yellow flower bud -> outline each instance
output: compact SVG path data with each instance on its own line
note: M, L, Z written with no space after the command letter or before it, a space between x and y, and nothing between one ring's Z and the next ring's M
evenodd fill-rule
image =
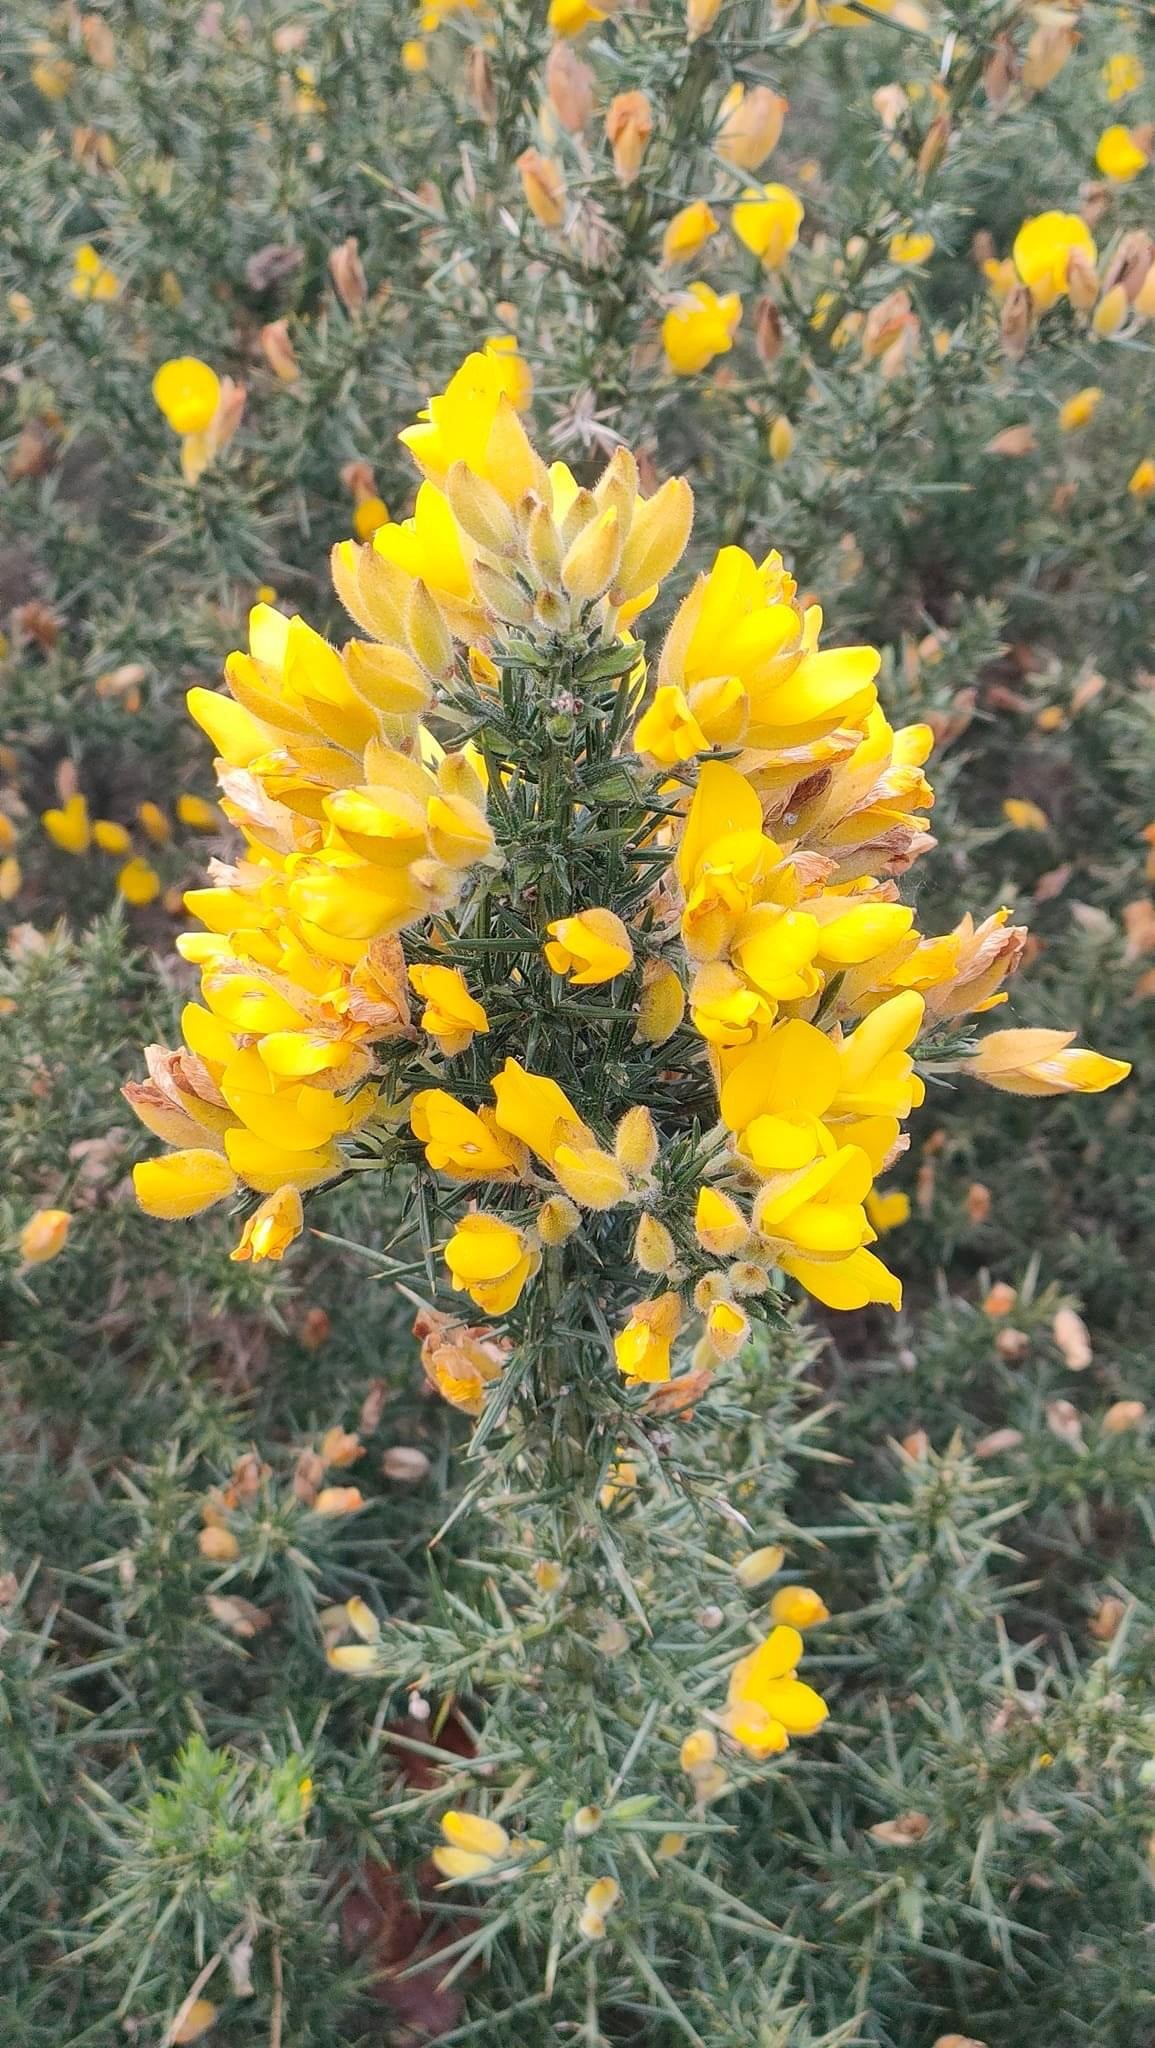
M644 969L642 992L638 1007L635 1037L639 1042L657 1045L665 1043L683 1021L686 1004L685 991L675 970L662 962L650 960Z
M721 7L721 0L686 0L686 22L687 40L691 42L695 41L708 32L715 22Z
M72 1220L70 1212L60 1209L41 1209L34 1212L23 1225L18 1235L21 1260L27 1265L38 1265L56 1258L66 1245Z
M613 1157L594 1145L577 1146L563 1143L557 1147L551 1163L555 1176L563 1188L581 1206L601 1210L613 1207L629 1194L629 1184L621 1166Z
M126 827L115 821L99 819L93 822L91 835L93 843L100 851L114 855L122 856L130 852L132 843L131 836Z
M294 1186L284 1186L265 1198L245 1223L240 1241L230 1255L232 1262L279 1260L304 1227L304 1214L300 1191Z
M699 1188L695 1211L695 1233L702 1248L714 1256L729 1257L742 1251L750 1237L750 1224L737 1203L727 1195L708 1185Z
M786 1553L781 1545L768 1545L747 1554L736 1563L734 1569L736 1578L746 1590L754 1590L781 1569Z
M1094 386L1083 388L1065 401L1059 409L1058 422L1061 433L1071 433L1079 430L1091 422L1104 394L1101 387Z
M785 415L778 415L771 424L768 439L768 447L772 460L778 463L786 461L793 450L795 438L793 426Z
M670 1860L682 1855L688 1844L689 1836L675 1831L668 1831L659 1838L654 1854L657 1860Z
M606 135L612 149L615 171L619 184L628 185L636 180L653 130L653 115L649 100L642 91L632 90L615 95L608 108L605 121Z
M617 1127L614 1144L615 1159L633 1176L642 1177L650 1173L658 1157L659 1139L651 1113L643 1106L637 1106L625 1113Z
M561 574L565 589L571 597L582 603L591 602L604 594L614 579L622 553L621 521L616 507L611 505L601 512L578 533L563 560Z
M1127 315L1128 305L1126 290L1123 284L1119 283L1111 287L1101 298L1092 316L1092 326L1095 333L1102 338L1108 338L1120 328Z
M685 1737L681 1745L679 1759L682 1770L688 1775L692 1775L715 1761L718 1753L717 1739L712 1730L702 1727L693 1731Z
M1129 493L1138 498L1145 498L1155 492L1155 457L1146 457L1141 460L1132 473L1127 486Z
M544 1246L557 1247L567 1241L581 1225L580 1211L574 1203L564 1196L556 1196L546 1200L538 1212L536 1220L536 1230Z
M790 1626L800 1631L819 1624L829 1619L829 1611L821 1597L814 1589L803 1586L785 1586L776 1591L770 1603L769 1613L772 1623Z
M370 1676L376 1671L378 1660L375 1648L363 1643L332 1646L326 1653L326 1660L330 1667L348 1676Z
M640 1218L634 1242L633 1253L634 1260L641 1270L651 1275L668 1274L676 1262L676 1247L669 1230L655 1218L647 1213Z
M160 878L150 864L138 857L127 862L117 875L116 884L119 893L127 903L135 907L143 907L155 900L160 892Z

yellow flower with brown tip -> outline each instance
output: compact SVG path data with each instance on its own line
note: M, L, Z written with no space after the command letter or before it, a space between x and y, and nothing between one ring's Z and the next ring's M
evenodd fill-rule
M543 950L548 963L555 973L567 976L576 987L596 986L613 979L633 964L634 955L632 942L623 922L615 913L603 908L593 908L552 921L547 927L550 937Z
M468 1293L471 1299L488 1314L502 1315L515 1305L527 1281L541 1260L524 1233L497 1215L472 1211L461 1218L445 1248L445 1258L455 1289Z
M235 1262L260 1262L266 1260L280 1260L289 1246L304 1229L304 1214L300 1192L294 1185L280 1188L265 1199L245 1222L240 1240L229 1256Z
M437 1041L439 1049L445 1057L452 1057L468 1049L475 1034L489 1032L489 1021L485 1009L470 993L460 969L434 965L416 965L408 969L410 985L426 1004L421 1020L421 1028Z

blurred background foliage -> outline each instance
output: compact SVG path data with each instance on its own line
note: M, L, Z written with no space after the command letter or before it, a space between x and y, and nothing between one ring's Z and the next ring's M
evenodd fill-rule
M1155 2039L1151 1943L1155 1752L1151 1441L1155 1123L1146 1086L1155 985L1152 507L1134 472L1155 449L1154 325L1131 313L1109 334L1060 304L1016 351L981 264L1005 257L1021 220L1050 207L1081 209L1104 250L1155 224L1150 169L1124 183L1096 172L1100 131L1154 117L1155 32L1143 7L901 4L887 13L734 0L693 40L679 0L621 9L366 6L355 0L104 0L90 9L11 0L0 24L0 893L8 937L0 981L0 2037L33 2048L194 2039L240 2048L463 2040L908 2048L960 2036L1011 2048L1027 2015L1040 2048L1129 2048ZM836 1706L831 1727L764 1787L721 1802L676 1862L618 1818L628 1895L620 1940L559 1955L545 1908L448 1902L430 1883L434 1815L523 1743L549 1839L607 1788L587 1727L535 1728L519 1618L533 1617L532 1533L492 1525L459 1422L423 1386L407 1303L374 1275L389 1220L373 1185L328 1196L318 1234L275 1270L228 1263L228 1224L162 1227L138 1217L125 1184L142 1140L118 1093L144 1039L166 1038L186 974L171 952L182 892L227 842L186 802L211 786L182 693L216 678L259 588L337 631L326 556L369 498L406 517L413 483L395 434L473 345L515 334L543 447L592 474L619 439L695 486L694 568L725 541L778 549L826 608L828 637L879 644L888 715L935 724L938 850L918 871L923 926L1008 904L1036 935L1005 1020L1065 1025L1138 1069L1115 1097L1035 1105L933 1082L913 1151L892 1176L911 1213L885 1246L908 1286L904 1315L825 1316L736 1367L670 1436L675 1467L734 1475L724 1500L645 1474L615 1553L672 1657L736 1614L732 1561L754 1543L779 1542L834 1615L807 1645ZM326 1667L333 1608L351 1598L449 1644L481 1571L515 1648L486 1648L475 1695L386 1697ZM785 268L769 276L725 224L741 175L715 148L721 97L737 82L790 100L780 142L758 174L798 191L806 223ZM159 364L188 353L245 386L244 420L195 485L150 391ZM646 1654L606 1656L605 1717L630 1790L660 1810L678 1780L676 1746L646 1722ZM688 274L743 299L735 343L698 375L672 375L659 331ZM612 97L640 90L654 121L638 178L621 182L603 128ZM122 831L113 854L54 844L39 815L75 794ZM560 167L570 196L561 232L528 208L517 159L535 147ZM703 198L722 224L687 270L662 264L666 223ZM44 1206L72 1213L67 1247L50 1265L23 1261L20 1230ZM347 1518L316 1511L322 1487L352 1474L366 1505ZM1087 425L1065 432L1059 408L1087 386L1103 393ZM115 882L127 851L157 878L147 903ZM896 262L895 232L932 236L926 261ZM1117 105L1106 66L1126 56L1139 80ZM901 346L870 353L871 314Z

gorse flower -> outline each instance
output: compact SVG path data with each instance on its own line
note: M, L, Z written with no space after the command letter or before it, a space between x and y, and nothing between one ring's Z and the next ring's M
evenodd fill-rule
M422 475L412 516L334 549L333 580L355 628L341 649L264 602L251 612L249 647L227 661L228 696L194 688L189 709L216 746L222 811L243 844L186 903L201 927L177 943L201 977L179 1050L148 1049L148 1078L125 1091L139 1118L175 1151L135 1169L138 1200L155 1215L183 1218L244 1189L265 1198L246 1220L235 1258L279 1259L302 1227L302 1196L353 1169L401 1166L422 1179L441 1230L448 1303L464 1295L487 1320L473 1328L434 1308L418 1319L425 1372L451 1403L476 1415L522 1343L535 1358L563 1304L578 1373L612 1367L638 1388L668 1380L685 1348L700 1375L736 1354L789 1277L829 1306L899 1305L901 1287L871 1246L910 1212L905 1194L874 1185L904 1148L903 1124L924 1097L915 1057L920 1031L995 1006L1024 946L1005 912L926 938L896 883L930 843L929 728L892 729L878 701L875 649L821 646L822 611L802 602L781 558L725 546L681 598L652 676L638 624L687 546L693 498L680 478L644 495L634 458L619 448L593 488L538 456L519 413L530 391L515 349L495 343L471 357L401 438ZM735 1671L724 1725L754 1755L819 1726L822 1702L793 1676L801 1641L783 1627ZM992 1036L969 1063L976 1076L1024 1094L1107 1087L1125 1065L1071 1049L1067 1033L1009 1032ZM802 1588L782 1595L782 1619L821 1619L819 1597ZM691 316L728 325L738 314L698 286ZM79 845L88 815L66 809L53 829ZM1045 237L1052 281L1066 233Z

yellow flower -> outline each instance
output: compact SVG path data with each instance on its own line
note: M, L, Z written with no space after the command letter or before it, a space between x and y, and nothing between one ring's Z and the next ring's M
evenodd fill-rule
M1052 210L1024 221L1016 236L1013 247L1013 261L1020 280L1047 305L1067 291L1071 257L1076 254L1093 266L1097 258L1097 248L1086 222L1078 215Z
M739 169L755 172L776 146L781 134L789 102L764 85L755 86L748 91L741 83L734 83L720 104L718 124L714 136L714 149L725 161Z
M1155 492L1155 457L1145 457L1138 464L1130 476L1127 487L1130 494L1138 498L1145 498Z
M418 38L409 38L402 43L400 53L402 66L410 75L418 75L427 70L429 61L426 43Z
M484 343L484 354L496 366L501 386L517 411L527 411L533 398L534 381L532 371L519 352L516 336L509 334L489 336Z
M137 815L140 823L149 839L156 845L164 845L170 840L172 828L166 813L156 803L146 800L138 806Z
M803 204L786 185L769 184L759 188L747 188L731 212L731 224L738 239L771 270L780 268L796 242L804 214Z
M369 493L358 501L354 509L353 520L354 532L361 541L369 540L389 518L388 507L377 494Z
M749 1339L750 1331L749 1319L743 1310L731 1301L723 1298L712 1303L706 1314L705 1336L711 1351L720 1359L726 1360L736 1357Z
M1004 1092L1033 1096L1049 1096L1070 1092L1099 1093L1118 1084L1132 1072L1130 1064L1073 1045L1074 1032L1049 1029L1009 1029L988 1034L973 1057L961 1063L962 1070Z
M91 832L92 842L100 851L113 855L122 856L130 852L132 843L129 831L121 824L112 820L98 819L93 822Z
M606 15L588 0L550 0L547 19L549 28L556 35L568 38L577 37L587 26L605 19Z
M152 383L152 395L171 430L182 436L203 433L211 424L221 398L221 383L216 373L209 365L194 357L181 357L166 360L155 373Z
M58 808L51 808L42 813L41 822L54 844L61 850L78 856L88 850L91 834L87 804L82 794L73 794Z
M916 266L924 264L932 254L936 246L934 236L927 232L899 231L892 236L888 245L888 255L891 262L901 266Z
M1136 91L1143 85L1145 74L1144 66L1140 57L1128 52L1112 53L1106 60L1100 74L1108 101L1114 103Z
M698 1191L694 1221L695 1233L703 1249L718 1257L732 1257L742 1252L750 1237L750 1223L736 1203L728 1195L708 1186L702 1186Z
M467 1050L476 1033L489 1033L489 1021L483 1006L469 993L460 969L434 965L417 965L408 969L410 985L426 1004L421 1021L422 1029L437 1040L440 1051L447 1058Z
M626 1326L614 1337L614 1348L619 1370L631 1380L647 1382L663 1382L669 1379L671 1368L671 1344L681 1328L682 1304L677 1292L668 1292L634 1307Z
M502 1315L514 1306L531 1274L536 1271L540 1258L522 1232L498 1216L475 1211L460 1219L443 1253L455 1288L468 1293L471 1299L488 1314Z
M804 1650L801 1636L795 1627L777 1625L758 1648L739 1662L730 1678L724 1723L729 1733L758 1759L787 1749L790 1736L814 1734L828 1716L828 1708L818 1693L797 1679L796 1668Z
M1050 822L1045 812L1039 805L1027 799L1007 798L1002 805L1003 815L1016 830L1044 832L1050 830Z
M424 1146L428 1163L433 1169L460 1180L486 1179L507 1180L517 1177L521 1156L517 1147L505 1141L492 1112L476 1113L442 1090L423 1090L413 1096L410 1106L410 1121L414 1134Z
M1098 170L1112 182L1125 183L1133 181L1146 167L1150 160L1150 152L1138 143L1133 133L1122 124L1113 124L1103 131L1098 140L1095 155L1095 163Z
M133 1167L133 1182L138 1204L147 1215L168 1219L186 1218L198 1214L235 1191L238 1176L221 1153L200 1148L172 1152L158 1159L141 1162Z
M732 293L719 297L708 284L696 280L665 315L662 325L662 340L668 363L676 375L690 375L701 371L714 357L731 349L742 311L738 294Z
M150 864L141 857L133 857L118 872L116 883L118 891L125 901L133 907L143 907L154 901L160 892L160 878Z
M280 1260L288 1247L304 1228L304 1214L300 1192L295 1186L284 1186L268 1196L245 1222L240 1241L230 1255L231 1260L238 1262Z
M905 1224L911 1216L911 1204L908 1195L901 1189L872 1189L865 1199L865 1209L869 1222L880 1236ZM786 1619L792 1618L784 1616L777 1618Z
M547 924L550 940L544 947L546 960L555 974L568 975L574 986L596 986L612 979L633 965L633 946L624 924L613 912L602 908L593 908Z
M19 1248L22 1261L29 1265L38 1265L54 1259L65 1248L72 1220L70 1212L60 1209L41 1209L34 1212L23 1225L19 1234Z
M691 260L719 229L719 221L707 201L699 199L691 202L676 213L668 222L664 231L662 245L662 263L668 267Z
M70 292L78 299L102 302L114 299L119 295L120 282L117 276L103 261L95 248L86 242L76 250L74 260L74 273L70 283Z
M789 1626L801 1631L829 1620L829 1610L819 1594L814 1589L803 1586L787 1586L779 1589L771 1599L769 1613L772 1624Z
M451 1845L476 1855L486 1856L493 1863L503 1860L509 1855L511 1844L507 1832L496 1822L485 1817L451 1809L443 1817L441 1823L442 1832Z
M1104 395L1102 387L1092 386L1083 388L1064 401L1058 412L1058 422L1061 433L1077 432L1091 421Z

